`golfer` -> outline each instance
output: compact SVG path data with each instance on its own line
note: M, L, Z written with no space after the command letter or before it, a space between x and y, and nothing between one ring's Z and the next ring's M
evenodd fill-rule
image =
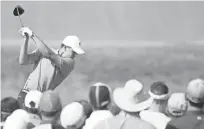
M83 54L85 53L80 47L81 43L78 37L76 36L67 36L63 41L61 45L61 48L56 50L52 48L50 48L37 36L27 27L22 27L19 31L22 36L23 36L25 41L20 50L19 62L21 65L25 65L34 64L34 69L30 74L23 88L22 92L20 97L22 97L30 90L38 90L42 92L46 91L47 90L53 90L62 83L62 82L71 72L74 68L75 61L74 60L75 56L79 54ZM30 38L32 38L36 44L37 47L38 48L31 53L27 53L28 43Z

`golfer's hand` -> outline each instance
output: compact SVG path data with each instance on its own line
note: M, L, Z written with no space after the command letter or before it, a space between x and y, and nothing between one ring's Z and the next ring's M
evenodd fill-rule
M33 33L32 30L31 30L27 27L22 27L19 31L20 35L24 37L26 36L27 39L27 35L24 34L27 33L29 37L33 37Z

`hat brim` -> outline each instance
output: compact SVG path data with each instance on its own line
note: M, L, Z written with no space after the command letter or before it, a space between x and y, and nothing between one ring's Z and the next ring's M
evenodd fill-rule
M129 99L129 94L126 92L125 92L123 88L118 88L114 90L113 95L113 99L116 105L120 108L125 111L132 112L139 112L148 108L149 108L152 103L152 98L145 99L144 101L137 103L134 102Z
M85 54L85 52L79 47L72 47L73 51L77 53L78 54Z

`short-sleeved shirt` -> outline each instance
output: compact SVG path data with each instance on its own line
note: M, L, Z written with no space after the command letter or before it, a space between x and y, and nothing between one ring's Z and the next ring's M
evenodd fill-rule
M39 50L36 50L32 52L29 57L30 58L35 61L34 66L34 70L29 76L24 87L25 89L36 90L43 92L49 89L53 90L54 89L61 84L64 79L69 75L74 68L74 60L71 58L64 58L60 57L60 61L61 69L49 60L51 59L43 58L42 55ZM52 49L55 54L58 55L59 50Z

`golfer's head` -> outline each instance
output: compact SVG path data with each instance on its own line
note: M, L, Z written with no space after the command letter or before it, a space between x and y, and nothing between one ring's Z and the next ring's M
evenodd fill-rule
M76 36L68 36L63 40L60 51L59 50L59 54L63 57L72 57L72 58L76 56L74 55L78 55L86 53L81 49L81 43L78 37Z

